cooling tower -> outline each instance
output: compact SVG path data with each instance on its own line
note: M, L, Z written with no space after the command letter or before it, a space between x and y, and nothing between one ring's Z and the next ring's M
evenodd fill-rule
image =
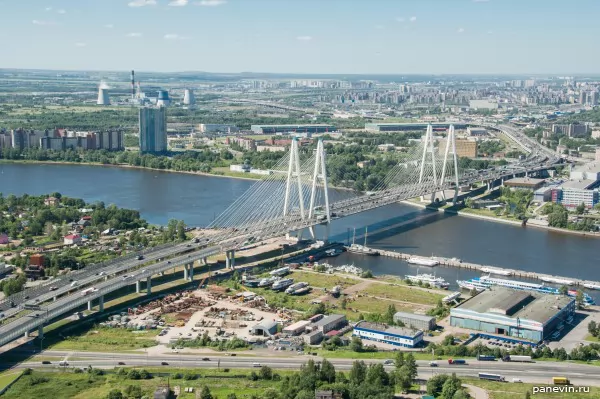
M98 91L98 94L97 105L110 105L110 102L108 88L104 87L100 87Z
M170 100L169 96L168 91L164 90L159 90L158 93L157 106L167 106L170 104Z
M184 93L184 97L183 102L184 105L191 105L195 104L195 99L193 91L190 89L186 89Z

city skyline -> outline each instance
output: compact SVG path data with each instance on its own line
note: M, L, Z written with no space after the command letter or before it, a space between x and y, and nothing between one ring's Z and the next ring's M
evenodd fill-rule
M600 57L589 39L600 33L600 27L593 21L600 4L590 0L580 0L575 7L566 7L558 1L477 0L427 1L404 1L378 0L367 2L332 0L325 3L314 0L277 2L273 0L110 0L106 2L79 2L72 0L34 1L29 4L0 0L0 21L5 28L0 37L5 53L4 68L75 70L135 70L160 72L201 71L221 73L254 72L302 74L595 74Z

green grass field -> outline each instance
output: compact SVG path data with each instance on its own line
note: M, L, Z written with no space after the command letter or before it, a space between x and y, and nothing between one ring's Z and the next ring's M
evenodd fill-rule
M306 282L313 287L330 289L337 285L339 285L345 288L356 284L361 282L357 280L352 278L335 275L330 275L322 273L317 274L313 273L298 271L294 271L291 276L295 281L299 281Z
M90 329L79 334L68 336L63 340L52 345L49 349L58 350L97 351L131 350L154 346L156 345L155 338L159 330L137 332L116 328L97 328L91 327Z
M533 386L543 386L540 384L516 383L504 383L475 379L461 378L462 382L478 386L487 390L489 394L489 399L517 399L524 398L527 391L532 392ZM585 399L600 398L600 388L591 387L589 393L537 393L531 397L533 398L540 399L560 399L564 398L575 399Z
M435 306L439 300L443 298L446 295L441 293L442 291L438 294L414 287L403 285L396 285L394 286L386 284L373 283L363 291L363 293L379 297L420 304Z
M5 387L17 379L21 373L21 371L17 371L11 370L4 373L0 374L0 390L4 389Z
M17 382L4 394L3 398L12 399L37 398L70 399L104 399L110 390L115 389L123 390L130 385L138 385L142 388L143 394L152 398L152 394L157 387L169 383L172 390L177 386L181 387L181 395L177 398L195 398L196 393L184 393L182 388L193 387L198 390L205 385L209 387L214 397L225 398L228 393L235 393L240 398L253 394L262 394L266 388L278 386L279 382L269 381L250 381L245 377L250 370L233 370L229 373L214 371L185 369L178 371L185 375L191 373L198 373L201 377L195 380L176 379L160 376L147 380L132 380L112 374L101 376L93 376L86 373L76 374L69 372L56 372L34 371L30 376L24 376ZM169 369L159 369L159 373L168 373L172 376L179 370Z

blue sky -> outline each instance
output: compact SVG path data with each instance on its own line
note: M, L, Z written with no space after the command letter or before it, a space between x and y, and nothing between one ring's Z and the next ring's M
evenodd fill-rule
M318 73L370 73L375 74L454 73L594 73L599 71L600 0L396 0L0 0L0 46L3 55L0 67L11 68L171 71Z

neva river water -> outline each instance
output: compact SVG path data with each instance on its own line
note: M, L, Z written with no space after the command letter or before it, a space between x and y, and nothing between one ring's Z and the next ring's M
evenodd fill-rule
M335 221L331 228L331 237L339 241L352 240L353 228L357 228L357 241L363 243L364 226L369 226L368 244L373 247L428 256L456 257L469 262L600 281L600 240L573 235L557 233L533 228L525 228L423 210L406 205L396 204ZM144 170L108 167L73 165L0 164L0 191L4 194L45 194L57 191L65 195L84 199L89 202L99 201L138 210L150 223L165 224L170 219L183 219L189 226L203 226L209 223L251 185L253 181ZM333 259L331 263L353 263L358 266L371 269L374 273L400 275L417 272L417 268L398 260L382 257L366 257L345 254ZM476 277L477 273L450 268L436 267L436 273L453 284L456 278ZM419 272L431 272L422 267ZM322 227L316 234L323 234Z

